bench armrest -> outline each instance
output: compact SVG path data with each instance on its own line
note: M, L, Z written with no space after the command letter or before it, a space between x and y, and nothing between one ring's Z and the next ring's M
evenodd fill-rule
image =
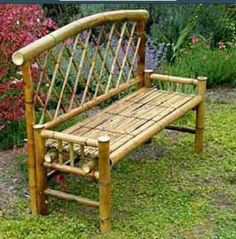
M200 82L196 79L180 77L167 75L153 73L152 75L151 73L150 80L154 81L155 80L159 80L169 82L171 82L183 84L187 84L198 85L198 82Z

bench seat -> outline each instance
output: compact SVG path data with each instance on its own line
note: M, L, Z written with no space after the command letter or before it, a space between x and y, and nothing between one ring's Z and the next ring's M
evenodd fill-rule
M96 139L100 136L106 135L110 137L110 151L111 155L122 146L123 147L138 135L154 125L161 124L161 120L165 119L169 115L178 110L178 111L187 104L195 100L196 101L195 107L200 101L196 99L198 96L175 92L171 92L162 90L158 90L154 88L142 88L125 97L82 121L77 123L61 132L88 138ZM96 148L86 147L85 154L88 156L96 157L98 152ZM55 141L51 139L47 141L47 147L56 147ZM64 150L68 151L66 142L63 146ZM191 110L193 104L189 104L188 110ZM77 152L79 155L80 148L77 144ZM184 114L186 110L182 112Z

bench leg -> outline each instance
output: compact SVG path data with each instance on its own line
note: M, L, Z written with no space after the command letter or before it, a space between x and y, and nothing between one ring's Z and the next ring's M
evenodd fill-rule
M41 137L41 133L45 126L41 125L35 125L34 128L35 147L36 167L36 184L38 211L38 213L44 215L48 214L48 212L46 204L46 196L44 192L46 188L47 180L46 170L44 166L43 167L45 151L46 153L45 141L43 137Z
M203 100L196 108L196 125L195 144L195 152L197 153L201 153L203 149L203 140L204 124L205 106L205 100L206 86L206 82L207 78L205 77L199 77L198 80L198 94L203 96Z
M100 222L100 228L102 233L110 232L111 228L111 179L110 174L109 147L109 143L110 139L106 136L103 136L98 138L99 144L98 148L99 150L99 159L98 163L99 171L99 200Z
M201 104L197 107L196 114L196 127L195 144L195 152L197 153L201 153L203 149L203 140L204 124L204 108L203 104Z

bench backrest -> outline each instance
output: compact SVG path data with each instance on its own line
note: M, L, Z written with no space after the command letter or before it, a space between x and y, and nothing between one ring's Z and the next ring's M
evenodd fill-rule
M51 33L14 53L13 58L13 62L21 67L23 75L25 86L26 117L30 118L30 123L35 125L35 111L40 124L46 123L51 127L55 126L70 117L87 110L114 95L126 89L135 84L142 84L145 59L145 34L144 30L145 22L148 18L148 12L144 10L127 10L123 11L118 11L102 13L80 19L65 26Z

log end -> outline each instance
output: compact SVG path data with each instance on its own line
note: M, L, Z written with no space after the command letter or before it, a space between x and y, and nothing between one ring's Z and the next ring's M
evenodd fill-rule
M13 63L17 66L19 66L23 65L24 61L23 53L22 55L20 52L16 52L12 55L12 59Z

